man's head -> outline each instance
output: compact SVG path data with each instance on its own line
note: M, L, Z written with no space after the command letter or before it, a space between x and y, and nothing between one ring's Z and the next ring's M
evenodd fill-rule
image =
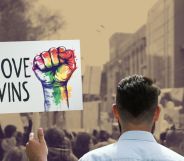
M144 77L140 75L135 75L124 78L120 81L117 87L116 101L116 105L113 106L113 110L116 118L121 122L125 124L129 123L137 125L144 123L144 124L148 123L151 127L153 122L154 123L158 118L159 114L158 101L158 97L160 93L160 89L155 85L154 85L152 80L148 78Z

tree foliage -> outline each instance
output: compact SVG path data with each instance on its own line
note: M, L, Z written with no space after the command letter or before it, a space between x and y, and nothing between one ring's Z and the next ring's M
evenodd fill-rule
M30 11L34 8L33 3L33 1L23 0L1 0L0 3L0 41L19 41L34 40L38 40L47 38L47 37L63 27L64 23L63 19L62 17L57 15L58 14L53 14L49 13L49 11L44 8L44 13L42 9L41 12Z

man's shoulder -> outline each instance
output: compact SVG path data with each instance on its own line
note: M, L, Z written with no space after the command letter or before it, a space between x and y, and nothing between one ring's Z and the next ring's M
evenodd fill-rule
M97 155L101 156L102 155L106 155L110 153L112 154L114 151L116 147L116 143L112 143L114 144L110 144L99 148L93 150L89 152L88 151L88 155L92 155L97 156Z
M162 153L163 157L170 158L168 159L173 160L184 161L184 157L183 156L168 148L160 144L159 143L159 148L161 149L157 149Z
M134 158L134 160L142 160L144 157L144 161L147 157L147 159L151 159L161 161L184 161L184 157L175 152L168 148L162 145L158 144L156 145L157 149L155 152L154 150L152 151L150 147L149 152L150 150L149 156L146 152L148 149L147 150L146 149L144 154L137 154L131 149L125 153L125 151L121 151L123 149L118 149L121 147L118 147L117 143L114 143L91 151L84 155L79 161L102 161L107 159L112 160L112 158L126 159L127 158ZM122 155L119 156L117 152L121 152ZM130 152L133 155L131 156L130 157ZM138 150L137 148L136 152Z
M114 150L116 147L116 143L112 143L114 144L107 145L103 147L96 149L93 150L84 155L79 161L95 160L99 160L99 159L104 157L108 157L108 155L112 155Z

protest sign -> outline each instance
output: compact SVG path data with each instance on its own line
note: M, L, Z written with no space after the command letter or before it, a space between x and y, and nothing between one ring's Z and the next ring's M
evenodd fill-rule
M80 42L77 40L56 40L54 41L37 41L15 42L0 42L0 49L1 52L0 57L0 67L1 65L0 74L0 113L10 113L33 112L54 111L77 110L82 110L82 89L81 74L80 51Z

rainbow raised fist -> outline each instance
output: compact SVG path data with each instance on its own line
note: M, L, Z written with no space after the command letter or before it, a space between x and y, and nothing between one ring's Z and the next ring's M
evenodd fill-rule
M33 61L33 70L36 76L40 81L42 85L44 93L45 103L45 111L49 111L50 106L60 105L61 101L65 99L66 98L67 105L69 106L68 96L67 83L70 78L75 70L76 70L76 65L74 51L72 50L68 50L67 51L65 47L60 47L56 48L51 48L47 51L42 52L38 55L36 55Z

